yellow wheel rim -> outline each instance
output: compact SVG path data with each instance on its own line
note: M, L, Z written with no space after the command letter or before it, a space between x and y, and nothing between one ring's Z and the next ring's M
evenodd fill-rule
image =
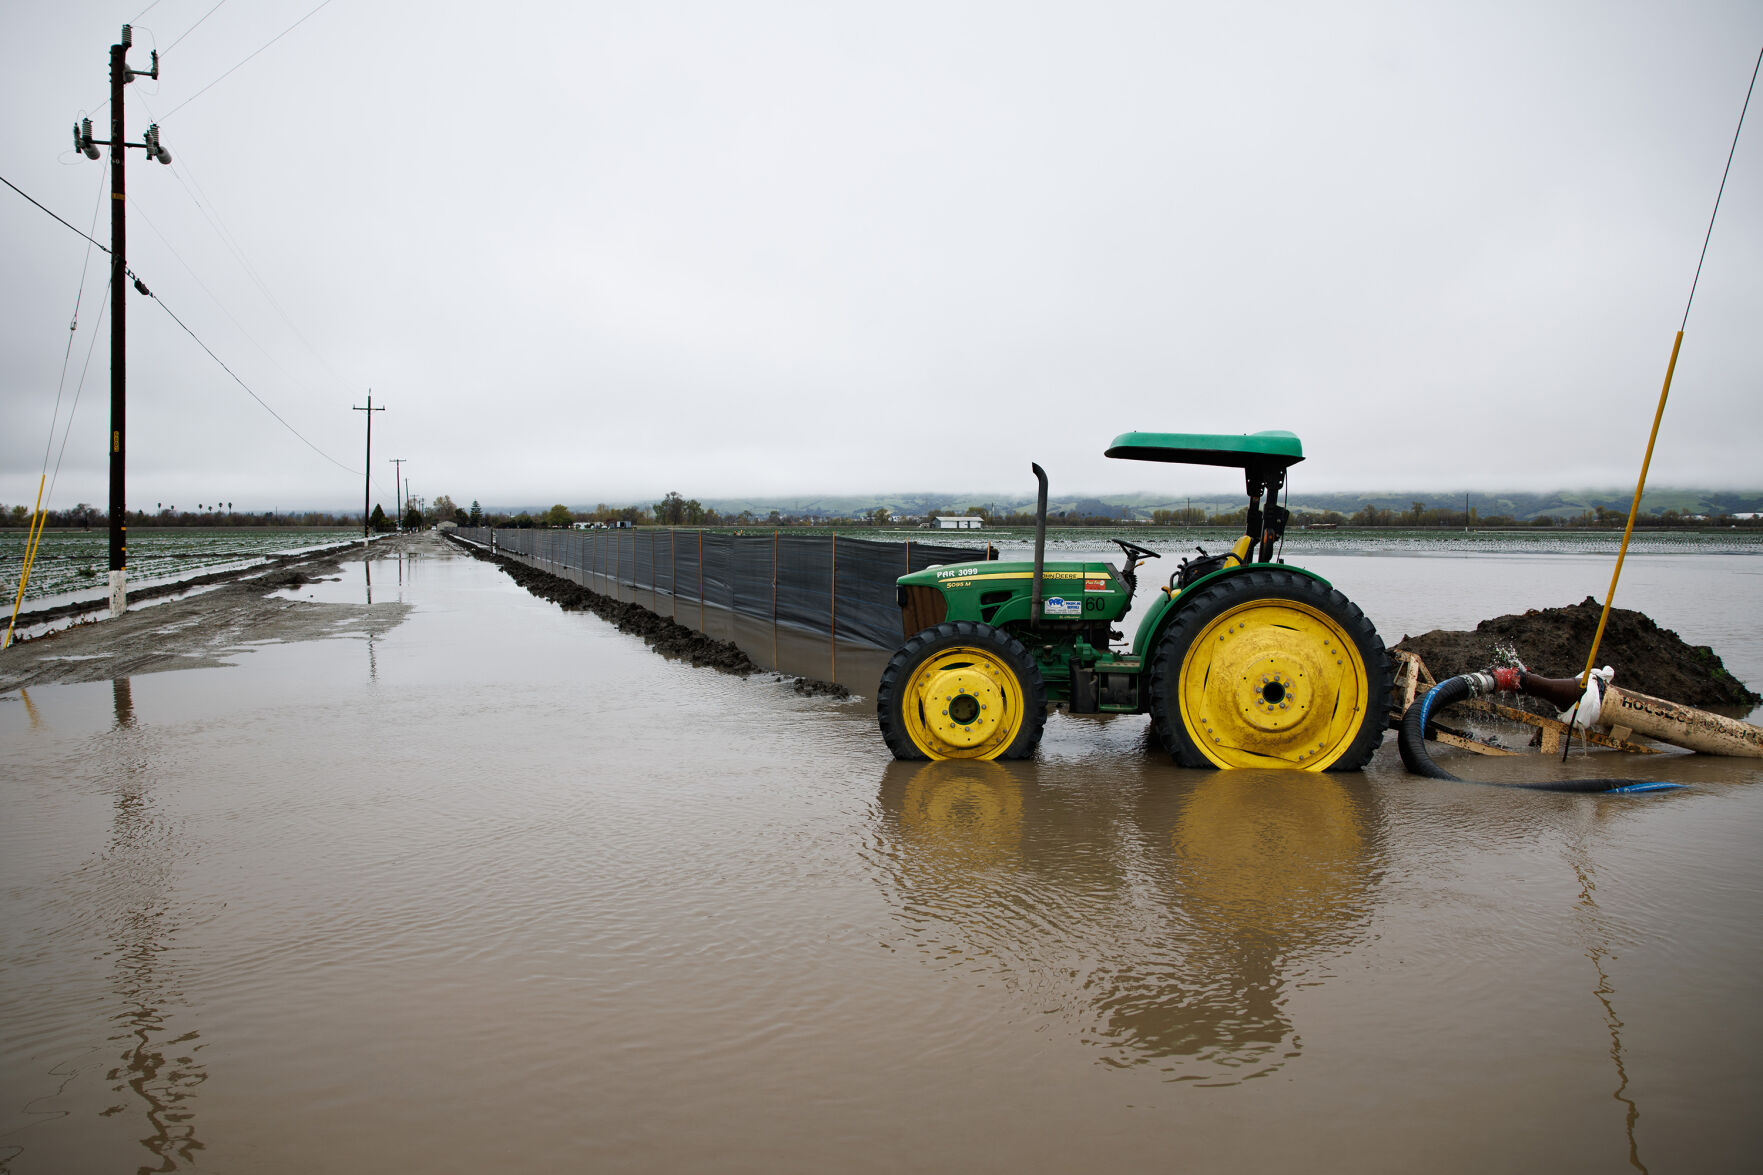
M1355 645L1340 625L1324 613L1295 601L1263 599L1244 603L1215 618L1195 638L1182 658L1179 683L1179 710L1190 739L1210 761L1223 768L1281 767L1323 771L1346 752L1362 727L1369 689L1366 669Z
M1023 692L1014 671L997 656L982 649L957 646L937 652L914 670L905 683L901 707L907 731L917 747L931 759L992 759L1006 751L1021 730L1024 716Z

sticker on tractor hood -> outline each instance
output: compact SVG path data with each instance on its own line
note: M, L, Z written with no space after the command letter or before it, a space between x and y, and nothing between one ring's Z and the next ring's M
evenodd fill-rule
M941 587L957 587L968 586L975 581L1026 580L1032 578L1032 572L1026 570L1002 572L983 572L977 566L936 570L935 575ZM1046 570L1043 574L1043 580L1070 580L1087 579L1087 574L1082 571L1068 571Z
M1109 580L1104 577L1093 577L1085 579L1085 592L1105 592L1110 590Z
M1045 599L1043 603L1043 614L1049 616L1082 616L1082 601L1077 599L1069 600L1059 596L1054 596Z

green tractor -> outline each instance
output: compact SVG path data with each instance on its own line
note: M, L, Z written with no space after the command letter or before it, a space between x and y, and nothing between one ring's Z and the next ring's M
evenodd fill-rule
M1133 599L1139 566L1159 553L1120 538L1123 564L1045 562L1046 474L1033 465L1039 483L1034 561L998 561L990 548L970 562L932 567L897 580L906 640L890 660L878 688L881 735L898 759L1022 759L1034 754L1050 703L1074 713L1149 714L1162 745L1185 767L1355 770L1364 766L1382 741L1392 681L1384 644L1362 612L1324 579L1277 559L1289 512L1277 500L1290 466L1303 459L1301 441L1290 432L1270 431L1243 436L1130 432L1115 438L1108 457L1242 468L1249 498L1246 532L1228 552L1184 559L1146 612L1129 647L1113 648Z

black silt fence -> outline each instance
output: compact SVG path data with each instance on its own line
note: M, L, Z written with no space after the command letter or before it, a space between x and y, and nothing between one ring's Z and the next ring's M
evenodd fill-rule
M578 531L458 528L456 537L579 583L602 594L638 604L716 639L735 641L758 665L799 672L786 648L818 647L824 651L825 676L839 681L838 657L841 646L890 652L905 639L894 581L911 570L985 558L983 549L907 541L887 542L824 535L800 536L780 532L739 536L692 529L643 528Z

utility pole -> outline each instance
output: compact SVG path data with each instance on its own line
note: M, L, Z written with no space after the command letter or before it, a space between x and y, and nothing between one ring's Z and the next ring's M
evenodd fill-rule
M369 389L366 408L352 405L352 410L363 411L367 414L366 443L366 458L364 464L364 547L369 543L371 529L370 501L371 491L371 427L372 413L376 411L384 411L385 407L373 408L371 400L371 389Z
M150 291L129 273L126 262L125 177L126 147L140 147L163 166L171 164L171 155L160 145L157 124L151 125L138 145L126 142L124 111L124 86L138 76L158 79L157 51L152 51L149 71L135 71L126 66L126 54L132 43L132 26L124 24L117 44L110 47L111 140L94 140L90 118L74 125L75 148L96 161L100 145L111 148L112 273L111 278L111 431L109 455L109 608L112 618L126 611L126 443L126 296L129 280L145 295Z
M397 524L400 532L403 528L403 522L404 512L401 498L399 498L401 465L406 459L387 459L395 465L395 475L394 479L395 499L397 503Z

